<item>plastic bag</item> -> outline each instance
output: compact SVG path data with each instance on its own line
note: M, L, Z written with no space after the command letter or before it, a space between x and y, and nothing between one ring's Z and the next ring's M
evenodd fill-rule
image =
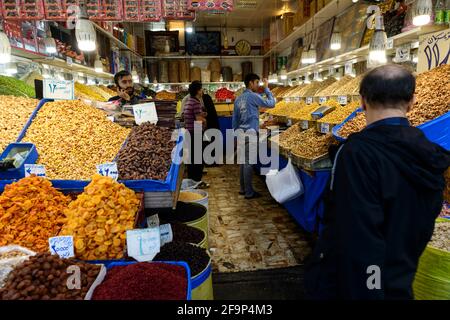
M287 166L283 169L275 173L270 173L266 175L266 183L269 191L273 198L279 203L284 203L291 200L296 198L304 193L304 188L301 180L298 174L297 170L292 164L291 160L289 159Z

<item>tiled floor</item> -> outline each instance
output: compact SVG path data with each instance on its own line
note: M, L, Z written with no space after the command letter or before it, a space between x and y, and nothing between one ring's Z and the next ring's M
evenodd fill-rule
M276 203L270 196L263 180L255 175L254 180L255 189L262 193L263 197L251 200L246 200L238 194L239 188L239 166L225 165L219 167L207 168L208 173L202 179L210 183L209 194L210 236L210 246L212 254L214 272L231 272L250 271L295 266L303 263L305 258L311 251L308 241L308 236L295 222L284 208Z

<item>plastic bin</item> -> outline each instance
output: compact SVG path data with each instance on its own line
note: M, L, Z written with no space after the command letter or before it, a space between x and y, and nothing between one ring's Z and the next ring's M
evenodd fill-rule
M339 142L343 142L347 139L342 137L338 133L341 128L342 128L344 124L354 118L358 113L364 111L360 108L359 108L356 110L351 114L341 123L337 125L332 128L332 132L335 139Z
M38 158L38 153L36 148L34 144L28 143L11 143L4 151L0 157L0 160L6 159L11 152L19 152L28 151L28 154L21 164L19 168L12 168L5 171L0 171L0 180L7 180L20 179L25 177L25 164L35 164Z

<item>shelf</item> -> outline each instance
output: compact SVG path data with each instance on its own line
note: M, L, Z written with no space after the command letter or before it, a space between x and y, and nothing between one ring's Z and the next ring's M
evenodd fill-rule
M261 55L245 56L197 56L191 55L193 56L186 55L182 55L184 56L145 56L142 58L149 60L171 59L184 59L182 60L189 59L230 59L230 60L234 59L238 60L239 59L262 59L265 57Z
M123 42L117 38L112 34L101 27L95 23L94 22L94 27L101 33L113 41L118 44L119 49L128 51L140 59L142 59L142 56L134 50L129 47Z
M243 82L203 82L202 85L215 85L222 84L226 85L227 84L242 85L245 83ZM152 86L159 85L188 85L192 82L184 82L182 83L159 83L153 84L155 83L150 83L150 85L154 85Z
M112 78L113 76L112 74L104 72L99 73L94 70L94 68L82 65L77 63L73 63L70 65L64 60L60 58L49 56L44 55L39 53L35 53L15 48L12 48L12 55L21 58L31 60L31 61L45 64L56 67L65 69L71 72L82 72L95 78Z
M289 76L316 71L322 71L329 67L333 67L336 68L343 65L348 62L354 63L367 60L369 49L369 45L365 46L345 53L298 69L288 72ZM393 39L393 49L387 50L388 54L394 52L396 48L402 45L419 40L419 36L437 31L443 29L442 27L434 26L426 26L422 27L417 27L411 30L401 33L390 38L388 40Z

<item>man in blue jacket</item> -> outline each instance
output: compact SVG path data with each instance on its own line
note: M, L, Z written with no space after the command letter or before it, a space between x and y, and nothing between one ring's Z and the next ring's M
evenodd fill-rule
M366 113L367 127L360 132L351 134L346 142L329 155L335 158L329 192L327 196L323 230L305 273L306 290L309 297L315 299L413 299L412 285L419 259L433 233L435 221L442 207L445 183L443 174L450 164L450 152L429 141L421 130L411 126L406 116L414 104L415 78L409 71L399 65L385 65L372 70L365 75L360 86L362 106Z
M246 136L256 136L256 144L246 140L243 151L245 155L245 163L240 164L240 190L239 194L245 195L245 199L259 198L260 194L254 191L252 184L253 169L252 164L251 157L257 157L257 138L259 130L259 107L274 108L276 101L268 87L268 83L267 79L263 79L264 85L264 90L267 100L257 93L260 79L258 75L254 74L248 74L245 78L244 82L246 89L242 95L235 100L232 124L234 130L240 129L241 133L245 133Z

